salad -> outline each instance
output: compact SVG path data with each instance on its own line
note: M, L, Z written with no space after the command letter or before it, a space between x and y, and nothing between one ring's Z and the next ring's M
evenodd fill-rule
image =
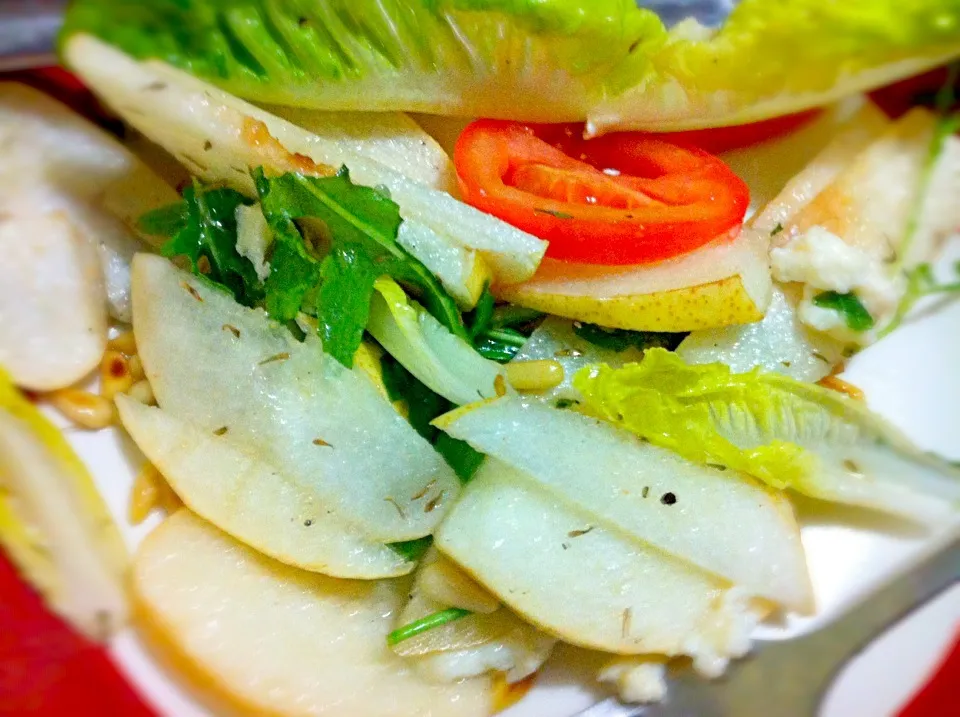
M922 450L868 406L863 391L840 376L847 361L909 322L916 307L960 294L960 274L948 275L935 263L960 225L960 116L954 96L960 53L960 6L943 0L910 3L743 0L719 29L684 20L670 27L629 0L505 2L490 0L160 0L150 3L74 0L61 37L62 62L106 108L95 123L25 84L0 82L0 139L5 159L0 228L0 543L17 571L76 632L77 645L108 642L131 625L222 704L257 715L486 716L518 702L556 650L590 650L596 678L627 703L663 700L667 669L682 662L708 680L748 654L759 627L819 611L801 535L803 504L835 504L842 516L870 515L877 531L912 530L939 539L960 526L960 470ZM85 464L57 425L64 421L118 441L141 472L128 488L128 521L153 527L132 554ZM863 94L940 66L927 102L887 103L897 88ZM151 711L118 686L125 715Z

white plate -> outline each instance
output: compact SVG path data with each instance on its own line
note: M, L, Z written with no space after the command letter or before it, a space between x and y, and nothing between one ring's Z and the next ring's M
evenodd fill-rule
M923 448L960 461L960 302L953 302L910 323L852 360L844 377L864 390L871 406L901 428ZM803 503L800 507L805 545L818 604L817 615L807 619L788 619L784 625L762 627L757 638L783 640L822 626L890 575L911 563L931 537L890 528L881 521L845 510L818 511ZM932 667L960 625L960 589L952 589L889 633L849 666L827 696L821 717L874 717L891 716ZM67 429L72 443L93 472L132 548L156 522L156 518L135 529L125 522L130 484L145 460L129 440L114 430L93 434ZM593 684L589 661L571 649L561 649L524 702L505 713L503 717L569 717L604 696ZM179 685L175 676L160 670L131 631L119 637L112 647L114 655L150 701L169 717L204 717L210 714ZM945 268L960 257L960 241L955 241L941 265Z

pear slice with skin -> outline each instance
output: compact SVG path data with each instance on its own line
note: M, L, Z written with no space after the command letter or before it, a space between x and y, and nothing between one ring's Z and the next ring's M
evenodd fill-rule
M161 409L210 433L221 430L317 496L324 506L377 542L399 542L431 534L460 490L459 480L442 458L380 394L361 369L348 370L324 353L315 335L302 343L295 340L288 330L270 321L262 310L244 308L219 288L175 268L166 258L140 254L133 264L134 329L139 355Z
M188 507L239 540L280 561L303 569L343 578L372 579L398 576L410 572L414 566L389 547L364 538L360 530L327 511L317 496L303 485L291 480L226 434L219 436L177 419L161 409L144 405L121 394L116 401L122 423L151 463L157 468Z
M622 531L602 517L543 490L541 483L526 474L489 457L435 537L437 547L520 615L547 632L578 646L624 654L691 655L703 670L716 674L730 657L740 656L749 648L749 632L757 618L747 594L681 560L668 555Z
M179 657L189 673L204 677L204 684L246 713L274 717L404 717L423 714L433 717L485 717L490 714L490 682L484 678L451 685L436 685L419 676L414 666L393 654L385 640L406 598L411 580L347 581L301 571L264 557L184 509L172 516L145 539L134 560L133 587L143 624Z
M440 277L451 293L464 303L479 295L475 288L487 265L498 282L519 282L532 276L545 252L547 243L455 199L452 195L404 175L401 167L385 165L376 144L345 138L343 120L329 126L313 121L309 131L159 61L140 62L95 38L77 34L64 44L64 56L69 66L129 123L177 157L196 175L209 182L223 182L248 195L255 196L250 170L262 166L273 172L296 172L321 176L331 175L342 165L348 166L353 182L367 186L384 188L399 207L404 222L413 225L399 232L398 243L436 272L442 266ZM486 264L476 262L478 255Z
M694 465L666 449L647 444L613 426L575 412L554 408L539 402L506 397L452 411L435 422L444 432L523 472L554 497L605 518L610 525L646 543L723 578L754 594L803 612L811 608L812 594L798 527L786 497L732 471Z
M691 253L653 264L633 266L594 266L544 259L535 276L524 283L494 288L499 298L548 313L612 328L677 332L754 322L762 318L770 300L771 284L767 255L769 238L766 233L745 229L736 238L725 237Z

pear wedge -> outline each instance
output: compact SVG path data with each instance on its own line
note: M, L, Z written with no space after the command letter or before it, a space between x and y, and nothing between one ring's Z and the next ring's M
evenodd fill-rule
M245 713L278 717L406 717L413 714L435 717L487 717L490 708L489 680L477 679L454 685L435 685L420 677L412 666L390 652L385 639L409 589L409 580L347 581L304 572L269 559L238 542L185 509L172 516L146 538L135 557L133 587L144 626L152 630L188 670Z
M735 239L725 237L689 254L649 265L615 267L584 265L545 259L535 275L524 283L495 287L498 297L516 304L560 316L613 328L677 332L754 322L762 318L770 300L771 284L767 255L769 239L766 233L745 229Z
M689 655L706 665L744 654L749 645L749 631L757 618L745 593L686 562L670 556L607 523L601 524L595 515L545 491L535 479L494 459L488 459L436 536L437 547L516 612L545 631L575 645L623 654Z
M416 162L391 167L384 163L377 144L344 139L344 121L331 128L319 122L307 123L311 131L239 99L218 88L160 62L140 62L93 37L80 35L69 38L63 50L68 65L129 123L181 160L193 173L207 181L223 182L251 196L255 192L249 170L261 166L273 171L293 171L318 175L331 175L342 165L347 166L355 183L385 188L400 208L402 219L413 226L399 235L401 245L433 269L444 246L446 261L462 260L456 268L448 267L441 277L461 302L475 293L476 276L475 255L482 256L499 282L510 283L526 280L534 273L546 250L547 243L459 201L445 191L422 183L404 173ZM291 113L293 119L303 120L302 113ZM449 249L466 249L466 255Z
M387 546L364 538L360 529L327 512L318 496L302 484L292 481L225 433L219 436L176 418L159 408L147 406L120 394L117 404L121 420L135 442L187 506L232 536L281 562L307 570L344 578L371 579L391 577L408 573L415 567Z
M540 402L507 397L458 409L438 419L435 425L479 450L523 472L553 497L601 517L608 526L723 578L751 593L801 611L811 608L811 589L798 527L786 497L732 471L694 465L668 450L642 442L618 428L572 411L554 408Z
M167 259L143 254L136 256L133 267L134 328L140 357L160 407L176 418L193 424L207 432L224 431L247 449L317 495L321 504L377 542L397 542L430 535L458 493L459 481L441 457L379 393L361 369L348 370L325 354L315 336L300 344L286 329L270 321L262 310L242 308L227 292L177 269Z

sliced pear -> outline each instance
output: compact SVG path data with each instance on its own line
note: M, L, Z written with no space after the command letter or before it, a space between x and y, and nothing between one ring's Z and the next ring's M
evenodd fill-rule
M694 364L723 363L739 374L755 367L789 376L801 381L815 382L831 373L844 358L844 344L801 323L796 307L797 297L794 288L775 285L770 305L764 318L757 323L692 332L677 348L676 353L688 363Z
M722 153L720 157L736 174L748 184L750 191L750 205L752 212L765 210L779 198L784 204L800 202L804 195L803 186L812 186L815 174L824 174L827 167L838 164L827 160L836 157L837 153L845 153L849 162L859 149L840 150L838 139L845 134L843 145L854 145L859 137L869 137L874 128L879 127L878 133L891 122L880 109L861 95L852 97L822 109L816 116L798 128L784 135L762 142ZM767 232L775 227L777 221L784 222L784 217L779 217L768 227ZM797 192L789 193L785 188L788 184ZM805 178L799 179L805 169L809 170ZM870 140L862 142L860 149L868 144ZM822 153L827 155L818 162Z
M237 539L281 562L307 570L344 578L374 579L407 574L414 566L389 547L363 538L360 530L327 511L318 496L301 483L291 480L226 433L218 436L172 416L161 409L147 406L121 395L116 398L121 420L137 445L189 508Z
M818 226L842 238L846 243L864 250L883 259L898 256L912 211L919 199L920 179L927 159L937 117L924 108L915 108L892 125L877 139L871 143L806 206L794 216L777 243L786 243L793 236Z
M485 287L492 283L494 278L493 271L488 263L478 251L451 243L434 230L420 223L404 221L399 228L397 242L422 262L427 269L436 276L462 309L472 309L477 303Z
M424 596L439 604L468 610L475 613L488 614L495 612L500 608L500 602L492 595L476 583L454 563L437 552L433 549L423 560L417 575L416 586L422 591Z
M158 62L142 63L92 37L80 35L69 38L64 50L68 64L128 122L180 159L193 173L208 181L224 182L250 195L254 190L249 169L263 165L275 171L295 171L321 175L332 174L342 164L350 169L352 178L360 184L384 187L399 206L404 221L430 230L452 247L480 252L500 282L515 283L531 277L544 254L547 243L458 201L444 191L425 186L381 162L372 150L356 151L356 143L342 141L342 128L329 135L317 135L232 96L185 73ZM464 265L459 274L471 278L471 267ZM417 257L415 243L404 246ZM469 285L456 293L470 295Z
M439 600L428 593L435 574L431 568L442 566L446 576L456 575L455 581L460 586L471 582L470 594L482 593L487 597L481 602L494 604L493 610L485 613L474 613L432 629L394 645L392 650L412 661L420 673L434 681L451 682L492 672L500 673L511 683L521 680L537 671L550 656L557 639L546 634L500 605L499 601L480 587L449 559L431 549L417 574L407 602L397 621L398 628L450 607L451 603ZM458 597L463 597L464 592L456 590Z
M462 566L506 604L535 625L575 645L623 654L689 655L707 661L741 655L749 646L748 636L754 617L744 605L749 600L726 583L603 522L601 517L547 493L536 479L488 458L436 536L438 548Z
M882 136L892 123L886 115L873 102L867 102L848 120L834 127L834 137L818 151L812 149L805 155L814 157L786 182L776 195L753 220L752 225L761 231L774 232L779 227L784 228L803 209L847 168L860 153ZM833 108L830 118L842 113L842 108Z
M134 588L145 622L217 692L250 714L290 717L405 717L412 714L440 717L487 717L490 707L489 682L483 678L454 685L436 685L418 676L413 667L390 652L385 639L409 589L409 580L345 581L297 570L252 551L188 511L182 509L149 535L139 549L134 566Z
M521 284L497 287L498 296L508 301L552 314L614 328L679 332L759 321L762 317L770 300L771 284L767 258L768 238L766 234L745 229L737 238L721 240L684 256L650 265L619 267L580 265L546 259L532 279Z
M129 322L129 263L139 244L135 232L136 221L144 212L177 200L177 193L149 169L115 138L63 105L35 89L14 83L0 83L0 146L4 146L4 162L0 170L0 215L11 214L19 216L65 212L75 232L98 253L106 288L109 309L116 318Z
M571 383L577 371L587 366L602 363L615 367L642 360L643 352L632 346L621 352L599 347L577 335L570 320L549 316L534 331L515 357L514 361L554 360L564 368L564 380L557 387L532 395L545 400L557 400L561 399L576 400L579 394Z
M791 489L816 498L873 508L911 519L928 526L954 520L960 503L960 472L941 459L923 453L897 430L867 408L863 402L828 388L760 370L737 374L721 363L690 366L675 354L658 348L647 352L643 362L614 369L602 365L580 373L573 382L583 396L583 409L708 467L718 462L753 474L779 490Z
M496 379L505 375L501 365L484 358L465 340L453 334L419 304L409 298L399 285L387 277L382 277L375 282L376 292L371 302L367 330L394 358L431 390L457 405L464 405L480 399L496 397Z
M11 384L8 377L0 369L0 545L7 550L17 566L52 608L77 628L95 640L105 640L126 624L129 610L126 588L128 555L117 527L93 480L62 434Z
M926 185L926 194L916 214L917 223L913 230L904 259L904 265L908 267L935 260L945 241L956 234L960 224L960 202L956 201L960 193L960 139L954 134L944 138L940 155L929 169L930 173Z
M0 364L9 370L16 384L34 390L52 390L68 386L82 379L99 364L107 342L107 315L103 283L96 248L62 212L36 213L37 207L21 205L0 219L0 312Z
M294 480L310 488L327 508L362 530L370 539L385 543L408 540L430 534L458 493L459 481L441 457L379 393L361 369L347 370L323 352L318 340L310 336L304 344L295 340L286 329L268 320L265 312L239 306L227 292L178 270L164 258L141 254L135 258L133 276L134 326L139 354L160 408L211 433L226 428L231 437Z
M553 408L545 404L506 397L454 411L438 419L435 425L478 450L523 472L557 500L604 518L606 525L722 577L752 593L801 611L810 609L812 597L798 526L787 498L731 471L698 466L667 450L640 442L630 434L576 412ZM578 527L587 531L593 523Z
M287 106L269 105L265 110L315 135L327 138L347 151L376 161L420 183L455 195L458 191L456 173L450 158L441 146L409 116L401 112L329 112Z

